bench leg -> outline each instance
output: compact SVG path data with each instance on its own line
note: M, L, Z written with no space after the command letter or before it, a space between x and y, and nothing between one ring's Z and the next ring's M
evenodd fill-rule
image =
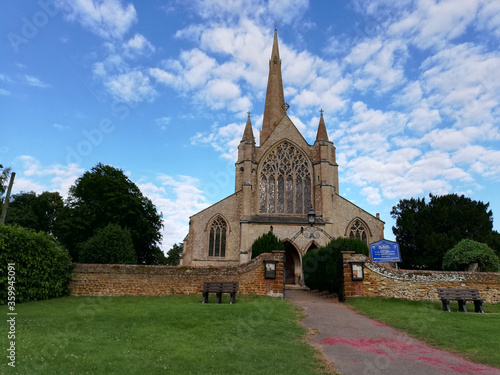
M442 305L443 311L451 312L450 305L450 301L448 300L442 300Z
M222 295L222 293L221 292L217 292L216 295L216 303L219 304L221 303Z
M203 292L203 298L202 303L208 303L208 299L209 293L207 292Z
M466 306L466 301L464 300L458 300L459 312L463 312L467 313L468 312Z
M474 303L475 307L475 312L478 313L484 313L484 311L482 305L482 301L476 301L475 299Z
M230 296L230 304L234 304L235 302L235 293L231 293Z

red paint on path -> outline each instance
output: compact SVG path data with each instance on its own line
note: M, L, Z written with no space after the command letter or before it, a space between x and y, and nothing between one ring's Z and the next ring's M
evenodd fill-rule
M458 357L448 352L448 356L443 356L443 352L429 346L412 343L399 339L390 339L386 338L372 339L365 338L355 339L339 337L326 338L319 342L320 345L347 345L363 352L368 352L377 355L383 356L390 360L395 360L399 357L426 363L435 367L441 371L458 374L465 374L498 375L500 370L483 366L485 365L470 363L460 363L452 362L446 359Z

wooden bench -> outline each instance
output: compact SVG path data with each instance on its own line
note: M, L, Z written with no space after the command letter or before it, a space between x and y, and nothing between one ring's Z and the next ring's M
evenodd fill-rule
M238 291L239 286L239 282L204 282L203 286L203 290L200 291L203 293L203 298L202 303L208 303L209 293L216 293L216 303L220 304L222 299L222 293L230 293L230 302L231 304L235 303L235 296Z
M458 301L459 311L462 312L467 312L466 303L468 301L473 301L474 303L476 313L485 313L482 306L483 298L482 300L477 289L462 289L442 288L438 288L438 295L442 302L443 310L450 312L450 301Z

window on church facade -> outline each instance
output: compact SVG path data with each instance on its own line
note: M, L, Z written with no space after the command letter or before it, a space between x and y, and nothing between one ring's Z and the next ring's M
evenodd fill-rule
M361 220L357 219L356 219L352 225L350 229L349 236L350 239L356 239L361 240L367 244L368 244L367 231L366 226Z
M227 230L226 223L223 218L219 216L213 221L210 229L209 236L209 251L207 255L215 257L225 257L226 243L226 236Z
M259 196L260 200L259 209L260 213L306 214L311 206L312 184L310 167L306 157L298 148L287 142L283 142L270 152L264 161L260 176L259 185Z

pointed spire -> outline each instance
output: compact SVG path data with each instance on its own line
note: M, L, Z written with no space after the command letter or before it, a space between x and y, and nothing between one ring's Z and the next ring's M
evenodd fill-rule
M250 116L251 112L249 111L247 112L248 116L247 121L241 142L250 142L254 143L255 141L255 139L253 133L251 121Z
M317 133L316 142L319 141L324 141L324 140L328 141L328 135L326 129L325 122L323 116L323 112L324 112L321 108L320 112L321 114L318 129Z
M285 114L285 106L281 70L281 62L278 45L277 30L275 29L274 34L274 38L271 57L269 64L269 73L265 104L263 122L260 138L260 144L262 145Z

